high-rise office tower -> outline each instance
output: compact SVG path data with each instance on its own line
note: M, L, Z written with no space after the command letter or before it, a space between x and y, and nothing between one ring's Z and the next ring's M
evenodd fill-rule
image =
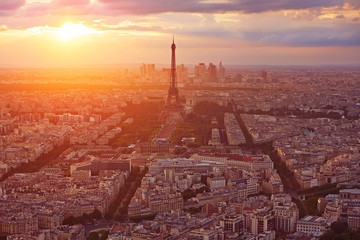
M210 63L208 68L209 80L211 82L216 82L218 81L217 74L217 70L215 65L211 63Z
M218 81L220 82L224 82L225 80L225 68L223 67L222 62L219 63L218 76Z

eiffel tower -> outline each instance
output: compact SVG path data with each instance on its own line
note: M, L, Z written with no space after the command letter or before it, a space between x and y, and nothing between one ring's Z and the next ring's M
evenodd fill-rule
M170 86L169 87L167 99L165 105L167 107L174 105L172 106L178 106L182 105L180 103L179 92L177 88L176 73L176 67L175 52L176 46L174 42L174 38L173 37L173 42L171 46L172 51L171 64L171 65ZM173 103L172 99L175 99L175 102Z

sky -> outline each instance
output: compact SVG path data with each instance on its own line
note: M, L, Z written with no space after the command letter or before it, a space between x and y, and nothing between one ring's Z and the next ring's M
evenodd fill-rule
M170 46L174 35L177 48L177 63L191 64L212 62L216 64L221 61L226 65L234 64L243 65L360 65L360 0L0 0L0 67L45 67L78 66L101 64L142 63L170 63L171 51Z

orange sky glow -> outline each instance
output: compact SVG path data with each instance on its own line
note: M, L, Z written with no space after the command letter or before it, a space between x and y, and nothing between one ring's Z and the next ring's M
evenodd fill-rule
M168 63L170 44L174 34L178 49L177 54L178 63L218 62L222 61L227 64L254 65L258 64L275 65L322 65L329 64L346 65L360 65L360 2L352 0L339 1L335 0L273 1L258 0L257 4L249 0L186 0L182 1L168 0L149 1L144 0L32 0L0 0L0 67L40 67L77 66L99 64L142 63Z

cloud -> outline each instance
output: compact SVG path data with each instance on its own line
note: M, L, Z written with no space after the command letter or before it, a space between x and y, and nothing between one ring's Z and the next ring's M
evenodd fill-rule
M269 11L273 11L295 9L303 9L321 7L342 6L345 0L279 0L275 1L263 0L243 0L221 1L212 2L197 0L158 0L154 1L144 0L124 0L120 1L116 0L97 0L100 2L109 10L116 12L116 11L128 14L153 14L167 12L189 12L193 13L196 12L200 13L204 12L208 13L236 11L246 13L255 13Z
M95 13L90 8L91 4L90 0L54 0L50 2L36 2L28 4L24 10L18 14L21 16L30 17L50 15L87 15Z
M58 26L63 13L72 16L72 21L81 21L98 30L107 31L132 32L145 35L154 32L204 38L224 39L228 41L251 42L268 45L305 46L360 46L360 32L358 15L349 14L348 10L342 9L345 1L339 0L279 0L275 1L265 0L160 0L153 1L147 0L53 0L49 2L35 2L29 3L16 14L20 17L37 16L28 21L18 21L13 18L8 18L1 24L6 24L9 29L20 28L24 29L34 26L44 25L43 20L50 26ZM105 19L94 23L94 19L100 18ZM278 10L285 10L281 12L272 12ZM260 13L258 14L245 14L247 13ZM291 21L295 19L300 21Z
M360 1L358 0L346 0L346 2L350 4L350 5L356 9L359 9L360 7Z
M300 11L292 11L291 13L287 13L291 15L292 15L294 20L309 20L309 21L317 18L321 15L323 14L321 10L321 8L310 8L312 9L308 9Z
M1 0L0 3L0 11L8 11L15 10L19 8L25 4L25 0Z
M268 44L295 46L317 47L330 46L360 46L359 38L360 40L360 29L356 28L353 24L349 24L342 27L334 28L322 28L318 27L299 29L292 29L280 31L264 32L244 32L243 35L244 39L246 39L250 41Z
M119 14L136 15L141 15L165 13L220 13L231 12L254 13L269 12L269 11L314 9L314 11L310 11L305 18L311 17L310 15L318 14L320 8L336 7L341 8L345 3L354 8L360 8L360 0L267 0L157 0L153 1L149 0L98 0L94 1L88 0L53 0L50 2L29 2L25 4L26 0L0 0L0 15L10 15L1 11L15 10L25 5L22 15L29 16L38 16L52 14L66 14L75 13L78 15L89 15L118 16Z
M96 30L105 31L151 31L162 32L163 30L161 27L157 26L150 26L148 27L144 26L132 25L126 26L108 25L104 25L100 26L92 27L96 29Z
M164 13L170 12L185 13L221 13L230 12L253 13L258 13L270 11L307 9L338 6L339 7L343 6L344 2L353 0L265 0L205 0L157 0L153 1L149 0L99 0L95 1L85 0L54 0L51 2L39 2L27 3L25 11L31 16L53 14L69 14L69 10L78 14L102 15L107 16L117 16L121 14L142 15ZM25 0L1 0L0 9L2 4L4 8L17 8L24 4ZM72 7L76 9L68 9Z
M6 25L0 25L0 32L3 31L7 31L8 29Z
M90 0L53 0L52 3L53 4L57 6L66 6L83 5L88 5L90 2Z

